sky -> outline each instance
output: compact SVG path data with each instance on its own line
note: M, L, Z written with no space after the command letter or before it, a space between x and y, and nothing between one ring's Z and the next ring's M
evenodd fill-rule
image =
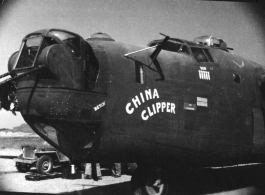
M7 62L12 53L18 50L23 37L29 33L37 30L49 28L56 28L63 29L74 32L86 39L92 34L98 32L103 32L108 34L117 41L131 44L146 45L152 40L164 38L158 33L162 33L173 37L188 40L192 40L196 37L203 35L211 35L219 37L226 41L229 47L235 48L232 52L252 61L265 65L265 44L264 40L265 32L265 18L264 7L261 1L255 2L204 1L188 0L88 0L13 0L0 0L0 74L7 72ZM19 113L15 117L11 112L7 112L2 109L0 112L0 128L12 128L25 122Z

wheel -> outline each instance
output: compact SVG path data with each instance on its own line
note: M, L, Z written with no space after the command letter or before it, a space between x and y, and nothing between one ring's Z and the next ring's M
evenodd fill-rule
M154 175L156 174L149 174L147 177L146 183L142 190L144 190L146 194L151 195L166 195L168 191L168 185L166 181L161 178L158 178Z
M18 171L24 173L29 171L31 167L29 166L27 166L21 163L16 163L16 167Z
M157 169L149 169L146 167L140 167L138 168L137 168L132 177L131 182L132 190L134 195L167 195L168 193L168 184L166 180L161 176L161 172L158 174L156 170Z
M36 168L39 173L42 174L50 173L52 171L53 165L53 160L50 156L46 155L44 155L40 157L36 164Z

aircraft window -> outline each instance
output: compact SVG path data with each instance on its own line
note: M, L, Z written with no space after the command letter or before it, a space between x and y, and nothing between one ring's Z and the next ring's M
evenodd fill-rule
M56 44L58 44L58 42L56 42L53 38L49 37L45 37L42 44L42 48L44 48L51 45Z
M57 44L57 42L53 39L49 37L45 37L43 40L43 37L39 36L34 36L36 37L30 37L28 38L22 43L23 45L20 57L16 66L16 69L23 68L32 67L35 58L38 50L42 42L42 48L55 44Z
M98 78L99 72L99 64L95 55L93 52L91 47L87 45L87 65L85 70L85 74L87 79L87 83L88 89L89 90L91 91L95 86Z
M187 46L186 45L182 45L180 49L177 51L180 53L184 53L189 54L189 51Z
M209 61L210 62L214 62L214 61L208 50L209 49L203 49L203 50L207 57Z
M171 51L174 52L178 52L181 47L181 44L169 42L167 42L163 48L163 50Z
M51 33L57 37L63 42L64 42L67 47L74 55L78 57L78 55L79 57L81 53L80 50L80 38L77 36L66 32L58 31L52 31Z
M33 37L29 37L26 42L26 46L30 48L31 47L36 47L40 46L42 38L41 36L31 36Z
M194 47L191 47L191 49L195 58L198 62L209 62L209 61L206 56L205 51L204 53L203 49Z
M16 69L23 68L32 67L33 65L34 60L37 52L42 41L43 37L39 36L33 36L35 37L30 37L26 39L22 42L22 47L18 62L16 66Z
M169 41L163 46L163 50L174 52L183 53L189 54L189 51L187 46L180 43L175 43ZM153 43L149 46L151 47L156 45L159 43Z

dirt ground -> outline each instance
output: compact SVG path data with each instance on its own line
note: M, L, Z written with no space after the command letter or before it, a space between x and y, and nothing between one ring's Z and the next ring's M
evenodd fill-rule
M0 193L1 195L7 192L16 192L50 194L76 194L80 195L85 194L101 195L105 194L114 195L121 195L130 194L130 182L131 176L123 174L121 178L114 178L107 175L102 177L102 180L97 181L85 179L76 179L72 180L68 179L64 179L59 175L60 177L37 181L30 181L25 179L25 175L28 173L20 173L16 170L15 163L12 159L8 159L0 158ZM0 156L4 155L13 156L17 156L22 152L14 149L5 149L0 151Z
M119 178L114 178L107 174L103 174L102 180L97 181L84 179L77 179L73 180L67 179L62 179L61 172L57 171L57 176L45 180L35 181L26 180L25 176L30 173L20 173L16 170L14 161L10 159L1 158L1 156L18 156L21 152L20 150L12 149L4 149L0 151L0 195L11 194L17 193L18 194L65 194L69 195L73 194L82 195L132 195L130 183L131 176L127 175L123 175ZM169 194L188 195L198 194L205 195L261 195L265 194L265 186L264 182L265 178L265 165L256 167L252 166L240 167L242 166L227 169L207 170L196 172L196 171L189 173L186 175L179 175L177 180L172 180L172 185L170 188L174 193ZM31 168L31 172L35 172L37 171Z

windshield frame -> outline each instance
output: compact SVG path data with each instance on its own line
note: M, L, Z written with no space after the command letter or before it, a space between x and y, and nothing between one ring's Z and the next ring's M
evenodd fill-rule
M42 65L40 64L36 64L38 63L38 59L41 53L45 46L44 41L45 43L45 38L51 38L57 43L65 46L71 55L72 56L77 59L80 60L83 58L84 54L84 44L85 42L83 38L79 35L75 33L66 30L53 28L51 29L45 29L36 31L29 34L24 37L21 44L19 49L17 58L15 61L14 65L14 69L10 70L13 72L23 72L30 69L39 68L37 67ZM27 40L31 38L32 37L41 37L42 39L41 41L34 59L29 66L22 67L20 68L16 68L21 57L22 52ZM77 55L73 54L64 41L59 38L59 37L54 35L53 31L57 31L71 35L76 38L77 38L79 47L78 51L81 52Z
M36 62L38 58L40 51L40 49L42 45L44 39L43 35L39 33L40 34L31 34L27 36L22 40L22 44L21 44L18 56L15 63L14 70L12 71L22 71L34 68L35 66L36 68ZM21 56L23 50L26 45L26 42L32 38L33 37L40 37L41 39L40 43L38 47L38 49L31 66L24 67L20 68L17 68L18 63Z

